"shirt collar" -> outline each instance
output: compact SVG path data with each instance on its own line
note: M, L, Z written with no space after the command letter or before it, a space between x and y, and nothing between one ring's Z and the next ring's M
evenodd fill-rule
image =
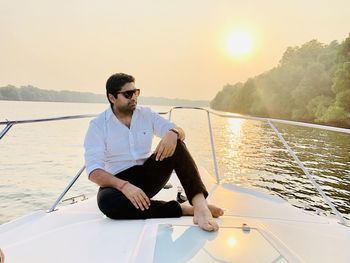
M109 120L114 114L110 106L106 111L106 115L104 116L106 116L106 120L109 121Z

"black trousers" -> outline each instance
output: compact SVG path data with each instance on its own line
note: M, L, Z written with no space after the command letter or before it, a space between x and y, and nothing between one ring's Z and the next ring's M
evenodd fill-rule
M176 217L182 216L182 211L179 203L175 200L166 202L151 199L155 195L162 189L169 179L174 169L184 189L190 203L195 195L202 192L205 198L209 195L201 179L196 165L187 148L183 142L178 139L176 148L173 156L166 158L162 161L156 161L154 153L147 159L143 165L136 165L117 174L115 176L121 179L126 180L140 188L141 188L151 200L151 204L149 208L144 210L136 209L132 203L126 198L122 192L114 188L108 187L100 187L97 197L98 206L103 213L108 217L114 219L138 219L153 218Z

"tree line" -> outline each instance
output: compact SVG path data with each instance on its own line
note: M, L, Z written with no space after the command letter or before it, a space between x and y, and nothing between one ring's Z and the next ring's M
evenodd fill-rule
M288 47L276 67L255 77L248 79L245 83L226 84L210 103L211 108L226 111L256 116L287 119L346 127L350 128L350 34L340 45L337 41L333 41L329 44L323 44L316 40L312 40L300 46Z
M12 85L8 85L4 87L0 87L0 100L23 101L36 101L59 102L68 102L91 103L102 103L109 104L105 94L96 94L88 92L80 92L64 90L62 91L58 91L41 89L34 87L30 85L26 86L22 86L18 88ZM176 99L157 97L145 97L141 96L138 100L140 104L147 105L161 105L184 106L209 107L209 101L201 100L196 100Z
M75 102L98 103L106 103L106 99L104 95L101 95L88 92L78 92L65 90L61 91L47 90L37 88L30 85L26 86L22 86L18 88L12 85L8 85L4 87L0 87L0 100L25 101L37 101L60 102Z

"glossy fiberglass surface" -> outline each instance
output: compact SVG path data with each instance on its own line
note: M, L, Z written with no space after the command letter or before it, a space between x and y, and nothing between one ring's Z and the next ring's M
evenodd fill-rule
M156 243L154 253L154 262L287 262L284 258L260 232L256 228L233 227L222 228L217 232L205 232L195 226L174 226L163 224L158 226Z

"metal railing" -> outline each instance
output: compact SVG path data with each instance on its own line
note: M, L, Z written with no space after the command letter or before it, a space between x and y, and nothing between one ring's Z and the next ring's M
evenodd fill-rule
M63 120L68 120L82 118L89 118L97 116L96 114L89 114L87 115L80 115L66 116L51 118L34 119L28 120L19 120L13 121L9 120L0 122L0 125L6 125L4 129L0 132L0 141L12 127L17 124L33 123L42 122L54 121Z
M331 201L314 179L308 170L299 159L293 150L291 149L286 141L273 123L287 124L297 126L314 128L350 134L350 129L341 128L329 126L307 123L269 118L265 118L235 114L220 113L200 107L182 107L173 107L168 111L158 113L163 115L168 114L170 121L172 116L172 111L178 109L189 109L205 111L207 113L208 125L214 169L217 184L220 184L220 179L216 157L216 154L210 116L211 114L220 117L262 121L268 123L287 150L297 163L312 184L330 207L332 211L336 216L341 224L348 226L347 222L341 214L335 207ZM96 114L90 114L86 115L81 115L67 116L52 118L26 120L10 121L0 122L0 125L7 125L0 133L0 139L16 124L32 123L62 120L66 120L82 118L89 118L97 116ZM55 211L56 207L81 175L85 168L85 166L83 166L60 195L48 211L49 212Z

